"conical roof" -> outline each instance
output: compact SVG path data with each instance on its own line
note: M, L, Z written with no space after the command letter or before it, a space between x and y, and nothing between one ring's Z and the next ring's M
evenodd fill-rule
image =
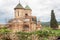
M22 5L20 3L14 8L17 9L24 9Z
M27 10L31 10L31 9L28 5L24 8Z

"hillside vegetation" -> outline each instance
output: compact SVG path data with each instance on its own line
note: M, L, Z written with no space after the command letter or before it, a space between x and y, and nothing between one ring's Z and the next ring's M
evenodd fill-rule
M44 26L50 26L50 22L41 22L41 25ZM58 22L58 25L60 25L60 22Z

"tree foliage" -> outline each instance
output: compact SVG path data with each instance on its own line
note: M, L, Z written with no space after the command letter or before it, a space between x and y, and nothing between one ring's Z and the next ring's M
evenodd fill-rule
M58 28L58 24L56 18L55 17L54 10L52 10L51 13L51 17L50 24L51 28L56 29Z

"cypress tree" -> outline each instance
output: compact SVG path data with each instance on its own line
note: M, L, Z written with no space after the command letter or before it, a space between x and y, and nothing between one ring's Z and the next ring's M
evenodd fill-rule
M54 9L53 11L52 9L51 14L50 26L52 29L57 29L58 28L58 24L56 18L55 19Z

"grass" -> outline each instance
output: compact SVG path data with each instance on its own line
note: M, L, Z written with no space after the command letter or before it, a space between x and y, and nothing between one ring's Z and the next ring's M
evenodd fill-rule
M54 33L55 35L60 36L60 29L57 29L55 30L49 27L43 27L44 28L41 30L45 31L50 31Z

